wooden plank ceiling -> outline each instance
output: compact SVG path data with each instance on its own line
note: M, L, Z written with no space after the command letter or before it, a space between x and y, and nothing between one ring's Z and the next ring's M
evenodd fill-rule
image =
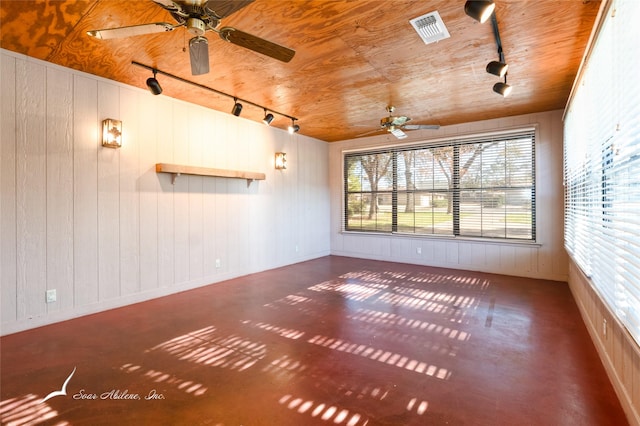
M359 0L345 1L317 0L257 0L222 20L222 26L230 26L295 50L295 57L287 64L223 41L214 33L208 32L211 72L192 77L187 43L191 35L183 27L171 32L100 41L86 35L89 30L157 22L176 23L168 12L150 0L96 0L0 1L1 48L142 88L151 72L130 63L136 61L297 118L303 134L327 141L351 139L380 128L380 118L387 116L386 105L395 105L397 114L412 117L411 123L447 125L563 108L567 100L600 5L599 1L568 0L505 0L496 2L496 14L506 60L509 64L508 82L514 87L512 95L505 99L491 90L499 78L485 72L486 63L499 59L491 23L479 24L464 13L464 0L406 1ZM231 99L158 75L165 95L229 113L234 103ZM408 21L431 11L438 11L451 35L448 39L426 45ZM262 109L246 104L241 117L259 121L265 113ZM277 114L272 126L286 128L291 121Z

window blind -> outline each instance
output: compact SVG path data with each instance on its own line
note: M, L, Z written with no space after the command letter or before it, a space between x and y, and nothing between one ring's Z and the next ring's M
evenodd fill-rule
M565 246L576 263L590 279L593 285L613 312L640 344L640 102L640 83L637 77L640 73L640 31L637 23L640 19L640 3L635 0L617 0L609 3L589 56L586 60L584 71L566 111L564 129Z
M352 231L443 235L535 240L535 130L530 128L505 133L443 141L421 145L401 146L371 151L346 153L344 161L344 230Z

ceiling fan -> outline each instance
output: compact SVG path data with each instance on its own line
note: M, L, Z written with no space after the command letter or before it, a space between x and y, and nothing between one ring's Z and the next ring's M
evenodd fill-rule
M204 35L206 31L216 32L223 40L284 62L289 62L293 57L296 51L231 27L216 28L220 25L220 20L243 8L255 0L151 0L156 4L168 11L177 22L176 24L161 22L106 29L88 31L87 35L100 39L122 38L132 36L174 31L178 27L185 27L194 37L190 39L189 44L190 59L192 74L197 75L209 73L209 61L208 40Z
M390 113L388 117L383 117L380 121L380 128L392 134L399 139L403 139L407 137L406 133L402 130L438 129L439 129L440 125L422 124L405 124L412 119L406 116L396 116L392 115L395 110L395 106L387 106L386 110ZM375 130L359 135L362 136L381 131L382 130Z

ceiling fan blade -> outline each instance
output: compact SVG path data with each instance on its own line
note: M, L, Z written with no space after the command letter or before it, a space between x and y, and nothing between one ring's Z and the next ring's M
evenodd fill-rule
M205 37L197 36L190 39L189 44L190 61L191 65L192 75L199 75L209 73L209 60L208 41Z
M389 131L395 136L395 137L399 139L403 139L407 137L407 135L401 130L397 128L394 129Z
M225 27L219 30L219 34L222 39L231 43L270 57L285 62L289 62L295 54L294 50L285 47L236 29L231 27Z
M88 35L102 40L127 37L139 35L142 35L172 31L177 27L168 23L161 22L159 23L155 23L138 25L106 29L86 31Z
M226 17L245 7L255 0L210 0L205 2L205 8L210 12L214 14L217 18L221 19ZM165 1L171 1L169 0L162 0Z
M431 129L438 129L441 127L438 125L416 124L407 124L401 127L404 128L402 129L409 130Z
M177 3L171 0L154 0L152 1L167 10L171 12L180 12L182 11L182 7Z
M363 133L356 135L356 137L366 136L371 134L378 133L382 131L382 129L378 129L374 130Z

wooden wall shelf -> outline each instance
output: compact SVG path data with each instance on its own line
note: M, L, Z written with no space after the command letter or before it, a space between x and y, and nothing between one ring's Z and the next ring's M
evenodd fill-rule
M255 180L265 180L265 175L264 173L230 170L180 165L164 163L156 163L156 173L169 173L173 175L172 180L172 184L175 184L176 178L182 174L229 178L242 179L246 179L248 184Z

